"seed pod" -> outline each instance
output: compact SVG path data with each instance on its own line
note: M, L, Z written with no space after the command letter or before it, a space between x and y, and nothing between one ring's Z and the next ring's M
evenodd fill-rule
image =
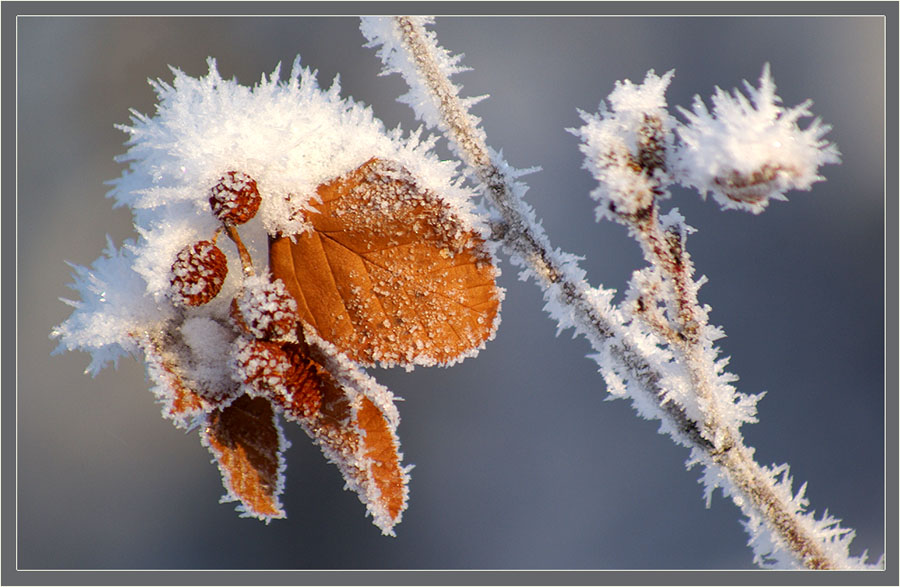
M261 197L258 190L256 181L245 173L234 171L229 171L211 188L209 202L215 217L226 224L237 225L245 223L256 215L261 202Z
M288 356L277 343L251 339L241 336L235 341L232 356L232 366L235 379L248 386L258 394L262 394L283 388L286 378L291 370L291 363Z
M209 241L199 241L191 245L188 245L179 252L171 268L171 276L170 280L172 297L175 302L191 306L203 305L213 299L220 291L227 275L227 259L224 253L213 243Z
M234 343L232 358L233 377L245 385L250 395L270 397L286 405L296 414L301 414L305 417L312 417L318 413L322 405L322 392L320 388L321 374L297 344L291 343L283 344L240 336Z
M235 298L232 305L232 316L239 327L256 338L268 340L283 340L292 338L297 328L297 305L293 297L286 290L282 281L277 280L273 282L263 277L245 278L243 290Z

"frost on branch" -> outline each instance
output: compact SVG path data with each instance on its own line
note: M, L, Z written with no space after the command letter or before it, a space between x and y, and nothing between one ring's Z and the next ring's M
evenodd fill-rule
M433 84L439 79L421 75L417 68L416 55L408 51L404 45L398 19L379 17L362 17L360 27L361 32L368 41L367 47L377 48L376 53L385 66L380 75L401 74L409 85L409 91L396 100L411 107L417 118L423 121L430 127L446 131L450 126L462 122L457 120L447 120L446 113L431 95ZM435 74L448 84L446 90L457 96L462 87L448 82L453 75L470 70L460 64L463 55L453 55L439 45L435 33L425 28L435 22L433 17L403 17L422 34L420 40L429 50L429 56L435 59ZM461 99L467 109L488 96ZM471 125L483 138L483 133L478 127L479 119L469 113Z
M673 131L678 125L665 114L662 94L670 79L649 74L642 87L621 83L612 99L613 111L584 117L587 125L575 133L585 138L586 166L604 185L594 194L600 202L599 217L608 217L627 225L631 234L639 241L650 268L636 273L622 307L612 307L612 292L588 286L574 256L552 249L531 208L521 200L525 190L499 155L487 146L484 133L449 76L459 71L458 60L439 46L434 33L425 28L433 20L413 17L363 19L362 30L383 61L386 73L400 72L411 88L406 100L429 125L442 130L503 221L497 232L514 262L525 267L522 277L533 276L544 292L546 309L562 328L572 327L590 341L612 396L630 397L641 416L662 421L660 431L692 450L689 465L703 464L707 496L719 486L745 511L752 522L747 525L758 561L774 560L815 569L861 567L865 560L848 556L846 534L831 517L812 523L801 494L795 498L771 470L758 465L740 435L740 425L754 420L757 397L738 393L713 342L724 334L706 321L709 309L697 302L697 292L704 279L693 280L694 269L684 243L692 230L676 210L661 216L657 207L670 181L693 185L677 168L678 148ZM822 142L823 153L831 148Z
M581 150L585 157L584 165L600 184L590 195L601 204L597 208L598 218L616 219L633 217L647 210L657 198L668 196L664 189L670 181L667 174L667 154L672 148L673 139L671 131L675 123L666 110L665 91L674 75L671 71L661 77L650 71L643 84L636 85L629 81L617 82L615 90L608 97L610 108L601 102L599 114L579 113L586 124L579 129L570 131L582 139Z
M356 492L383 533L392 535L407 505L408 466L403 465L396 432L399 420L393 396L356 364L448 365L473 355L494 335L499 319L500 290L487 227L473 208L471 190L464 188L453 163L440 160L431 151L434 139L385 130L369 109L339 95L337 83L323 92L297 59L286 82L279 79L279 69L251 88L222 78L211 61L208 75L196 80L174 69L174 83L151 82L159 99L154 117L132 112L127 153L117 160L129 164L109 195L133 210L137 239L113 246L89 268L76 267L75 289L81 295L70 318L52 331L60 350L82 350L91 353L90 373L125 354L142 356L164 416L180 428L196 429L220 469L226 490L224 501L237 501L240 514L267 521L285 516L280 501L287 444L281 429L281 419L297 422L344 475L346 487Z
M768 64L763 69L758 90L744 81L750 100L737 90L730 96L718 88L712 98L713 108L711 113L699 97L695 97L692 111L678 108L689 122L677 128L681 142L676 163L680 182L687 186L693 186L703 194L710 193L725 208L741 209L757 214L763 211L771 199L785 200L784 193L792 189L809 190L813 183L825 179L818 174L819 166L841 162L837 147L821 138L831 129L816 118L804 129L799 129L798 120L812 115L809 109L811 100L789 109L781 107Z
M795 126L798 117L809 115L806 104L787 112L776 106L775 89L766 66L759 91L747 85L754 104L736 92L734 99L717 90L712 116L698 100L686 126L667 116L663 93L673 74L660 78L649 72L643 84L619 83L609 98L610 110L602 103L599 115L581 115L587 124L573 133L583 139L584 165L601 184L592 194L599 201L598 216L623 223L638 242L649 267L635 272L619 309L626 322L622 338L611 340L596 356L611 395L631 399L641 417L661 420L661 431L692 450L688 466L701 465L707 505L718 487L742 509L757 565L784 568L864 568L866 556L850 557L849 544L854 534L827 513L818 520L808 511L804 485L795 496L785 467L760 467L753 459L753 450L744 445L740 427L756 421L756 403L762 396L743 395L732 385L738 378L724 370L729 360L720 358L715 342L725 334L708 321L709 308L699 303L698 292L706 278L695 279L693 263L686 247L687 236L694 231L676 209L662 215L658 207L671 181L709 191L726 207L762 212L770 198L782 198L786 189L809 189L821 164L838 162L837 149L820 138L828 129L815 120L804 132ZM639 369L634 354L642 357Z

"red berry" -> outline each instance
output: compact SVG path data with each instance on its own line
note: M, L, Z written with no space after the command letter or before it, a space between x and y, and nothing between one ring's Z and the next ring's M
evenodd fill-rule
M209 201L214 215L224 223L234 225L243 224L255 216L258 210L261 200L256 181L245 173L234 171L228 171L211 189Z
M322 404L322 393L319 386L319 379L311 362L302 353L298 354L298 345L251 339L241 336L236 340L233 353L232 367L236 379L246 386L250 395L263 395L290 409L293 413L307 417L312 417L318 413Z
M283 340L289 338L296 330L298 321L297 314L297 304L280 279L273 282L261 277L245 278L243 290L234 300L232 306L233 318L240 328L259 339L272 340Z
M233 354L233 364L234 372L239 381L249 386L259 394L282 389L292 368L289 357L277 343L240 337L235 342Z
M199 241L180 250L171 268L171 274L172 298L177 302L192 306L197 306L207 303L217 295L221 289L227 274L227 259L225 255L216 245L209 241Z

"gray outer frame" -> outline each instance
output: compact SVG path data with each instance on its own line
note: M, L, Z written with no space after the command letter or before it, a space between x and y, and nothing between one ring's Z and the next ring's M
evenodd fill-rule
M396 585L419 583L442 584L548 584L552 583L581 584L614 582L618 584L657 583L711 584L778 582L805 584L847 584L851 583L896 584L896 501L887 500L886 518L892 523L888 526L886 552L889 572L882 574L784 575L743 574L724 572L666 574L569 572L527 574L518 572L467 572L440 574L425 572L382 572L368 573L324 572L279 572L259 574L199 572L135 573L117 572L16 572L15 552L10 539L16 532L16 491L7 491L3 502L4 522L3 584L83 583L88 584L162 583L245 584L256 581L272 584L298 583L337 584L359 583ZM52 3L4 3L3 8L6 53L3 70L8 82L16 69L15 32L15 14L47 14L110 12L110 4ZM888 239L885 290L886 357L896 357L897 293L896 223L897 203L895 198L887 197L885 214ZM216 6L222 10L274 14L281 12L312 14L319 12L353 14L358 11L388 13L398 10L412 12L407 4L310 4L306 5L254 3ZM608 14L641 12L686 14L710 8L704 4L612 4L554 3L550 5L526 5L535 14L541 10ZM833 14L877 13L887 15L886 54L891 61L897 54L897 6L892 3L858 3L849 4L829 3L815 7ZM11 400L13 396L7 392L5 399L3 464L7 483L16 478L17 464L16 440L17 410ZM896 63L889 61L887 90L886 161L897 161L896 112ZM29 230L27 226L19 226L8 197L5 201L4 261L8 279L18 260L9 258L17 253L16 229ZM794 15L811 8L809 4L725 4L715 6L717 13L749 14L756 11L788 13L795 7ZM897 496L896 420L887 423L887 495ZM457 3L437 3L420 7L430 13L446 13L458 9L470 15L477 10L497 14L511 7L503 4L481 3L461 6ZM7 153L12 153L19 146L14 142L15 97L7 82L7 99L3 114L6 131L3 138ZM19 348L12 325L19 323L17 311L8 299L4 307L6 348ZM115 4L115 12L148 14L161 7L147 4ZM211 8L207 3L163 6L169 14L174 12L196 14ZM889 361L885 372L887 390L898 390L896 365ZM16 367L7 361L4 380L6 390L17 386ZM896 395L887 393L884 413L897 415ZM886 194L897 194L896 172L886 174ZM7 186L17 170L8 157L5 161ZM715 315L729 331L728 316ZM495 139L492 145L502 147L502 141ZM708 88L695 88L706 95ZM541 204L535 204L541 217ZM852 527L853 519L845 521ZM705 513L698 508L697 515Z

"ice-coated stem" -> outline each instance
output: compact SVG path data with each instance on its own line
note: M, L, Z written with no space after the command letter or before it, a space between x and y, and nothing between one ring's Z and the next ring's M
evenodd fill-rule
M255 273L253 268L252 259L249 252L240 237L235 226L229 223L225 223L223 226L226 233L235 245L238 251L244 277L252 277Z
M667 401L661 375L625 333L625 325L618 312L610 307L601 291L590 287L580 276L577 266L563 254L551 248L548 238L532 217L534 213L521 200L511 177L504 171L506 164L488 149L484 135L443 70L422 25L410 17L395 17L396 33L402 49L415 67L418 80L438 114L437 120L428 121L446 134L457 154L470 169L472 175L484 186L487 198L503 220L495 230L514 259L531 271L544 291L546 299L555 301L570 311L572 326L589 340L594 349L607 352L656 405L671 426L670 433L676 441L693 448L707 468L714 468L729 482L732 499L751 520L761 518L780 547L788 551L799 565L812 569L831 569L846 566L826 549L799 505L776 484L773 472L759 465L737 430L721 429L712 409L704 408L714 399L701 374L712 372L709 365L697 365L701 360L696 338L690 331L697 326L690 318L699 307L695 296L684 286L691 275L670 262L676 257L665 249L667 241L655 218L643 241L658 258L656 265L665 268L680 292L678 314L683 338L679 360L684 361L704 416L702 423L691 417L675 401Z

